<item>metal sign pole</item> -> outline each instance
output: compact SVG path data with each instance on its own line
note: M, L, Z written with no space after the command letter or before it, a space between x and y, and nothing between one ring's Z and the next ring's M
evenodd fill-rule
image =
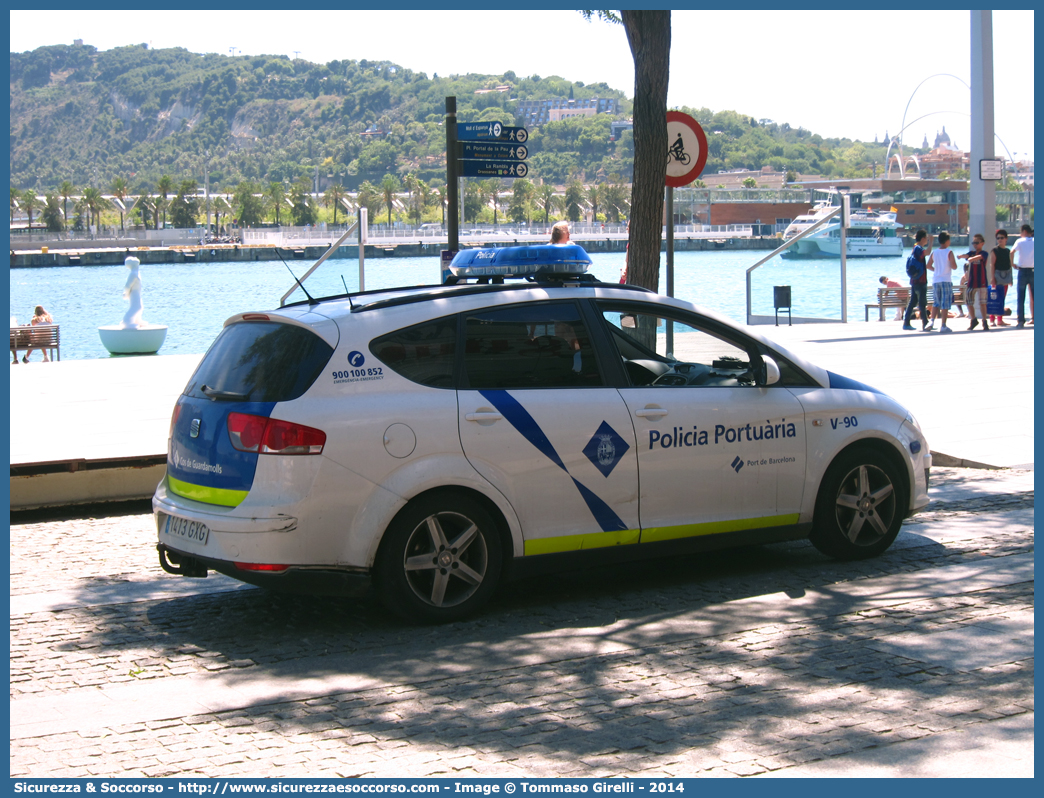
M666 292L669 297L674 297L674 189L671 185L666 187ZM673 323L668 320L666 331L666 353L673 353L674 348Z
M364 207L360 207L358 211L358 244L359 266L359 292L364 291L365 254L364 252L368 237L368 208Z
M850 195L842 193L841 200L842 205L840 235L840 258L841 280L841 322L847 324L847 228L850 222Z
M448 250L455 253L459 248L459 205L458 196L459 158L457 142L456 96L446 97L446 118L445 122L446 132L447 192L447 212Z

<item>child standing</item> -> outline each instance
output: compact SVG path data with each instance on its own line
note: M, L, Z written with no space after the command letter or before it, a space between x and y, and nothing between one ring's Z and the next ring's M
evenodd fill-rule
M924 330L933 332L935 319L941 317L940 333L949 333L953 331L946 324L953 299L952 275L956 268L956 259L949 247L950 234L943 232L938 235L939 248L932 252L927 265L927 269L933 272L933 300L932 321Z
M987 280L986 256L982 249L985 243L984 235L979 234L973 235L972 250L957 257L967 260L967 301L971 322L968 330L976 329L981 318L983 332L989 330L985 313Z
M1002 308L1005 302L1007 287L1013 284L1013 278L1011 258L1011 253L1007 246L1008 234L1003 228L996 231L996 240L997 246L991 251L987 265L991 285L999 289ZM990 316L990 322L1000 326L1008 326L1002 316Z

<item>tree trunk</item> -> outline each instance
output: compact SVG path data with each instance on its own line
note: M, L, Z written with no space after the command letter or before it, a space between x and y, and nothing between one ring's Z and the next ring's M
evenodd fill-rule
M622 19L632 53L635 67L635 83L633 113L634 163L628 245L628 282L657 291L659 284L659 269L666 169L667 131L666 115L671 33L671 11L621 11Z

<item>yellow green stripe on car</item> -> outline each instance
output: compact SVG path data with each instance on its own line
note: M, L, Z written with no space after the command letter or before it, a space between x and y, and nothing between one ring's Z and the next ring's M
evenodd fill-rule
M168 488L174 493L184 498L205 503L223 506L233 507L238 506L246 497L249 491L223 489L197 485L176 479L167 474Z
M800 517L798 513L782 515L720 521L665 527L653 527L642 530L641 543L658 542L700 536L720 534L755 529L767 528L797 524Z
M614 531L534 539L525 541L524 552L528 555L557 553L639 543L640 530L618 530Z
M799 513L783 515L721 521L665 527L653 527L642 530L629 530L593 533L526 540L524 548L525 556L576 551L613 546L666 541L694 537L798 524Z

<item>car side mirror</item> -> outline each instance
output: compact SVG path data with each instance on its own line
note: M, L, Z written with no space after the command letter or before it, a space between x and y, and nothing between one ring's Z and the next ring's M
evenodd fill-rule
M779 382L781 376L779 368L776 362L770 356L762 356L761 360L761 364L756 370L756 384L760 387L770 386Z

